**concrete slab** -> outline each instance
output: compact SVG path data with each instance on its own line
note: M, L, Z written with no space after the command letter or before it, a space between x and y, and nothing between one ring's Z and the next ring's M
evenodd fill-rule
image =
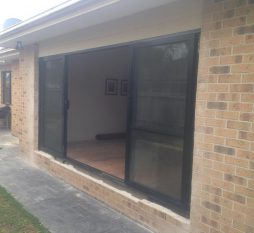
M27 210L40 219L44 226L48 228L53 233L146 233L151 232L126 217L111 209L102 203L58 179L40 170L29 165L20 158L19 159L20 152L18 148L18 143L16 139L12 137L8 131L0 131L0 185L6 188L18 201L22 203Z

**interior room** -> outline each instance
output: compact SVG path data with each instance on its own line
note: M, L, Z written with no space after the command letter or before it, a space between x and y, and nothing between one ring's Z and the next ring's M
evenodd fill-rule
M124 180L127 118L128 89L129 69L129 54L127 46L120 48L116 48L78 54L70 55L68 61L68 92L69 108L68 110L67 157L71 159L94 168L111 175Z

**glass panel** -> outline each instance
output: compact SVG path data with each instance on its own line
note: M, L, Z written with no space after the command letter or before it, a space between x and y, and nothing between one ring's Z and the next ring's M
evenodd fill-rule
M130 179L134 182L164 195L168 196L181 201L182 183L183 153L184 141L185 117L189 59L190 50L188 42L178 42L162 45L137 48L136 53L134 76L136 83L136 88L134 108L132 121Z
M43 67L44 69L42 73L43 92L42 103L42 128L43 132L42 137L42 142L43 148L49 149L51 153L55 153L55 155L63 155L63 151L64 123L64 58L59 58L45 61Z
M3 104L11 104L11 73L9 72L4 72L3 75L3 83L2 81L3 87Z
M183 135L184 131L185 103L187 82L188 60L188 56L189 52L186 43L183 42L179 43L148 47L138 49L137 56L135 74L137 78L137 100L135 126L137 128L145 128L145 129L160 133L167 133L171 135Z
M135 131L132 135L132 165L131 180L153 190L173 197L176 199L180 199L181 195L182 161L183 140L181 138L173 137L157 134Z
M63 104L62 99L62 93L58 91L46 91L45 96L45 119L44 117L45 126L44 130L45 134L44 143L45 141L45 146L55 150L58 149L58 150L62 148L63 121L62 114L62 109L58 107Z

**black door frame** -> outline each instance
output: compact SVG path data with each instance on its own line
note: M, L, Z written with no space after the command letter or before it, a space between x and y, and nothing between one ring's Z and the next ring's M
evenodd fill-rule
M194 135L195 102L196 92L197 73L198 57L199 35L199 31L194 31L194 32L171 36L167 38L159 38L156 40L150 40L135 44L132 48L133 58L134 62L132 62L130 88L131 93L129 99L129 106L132 106L133 98L135 99L135 95L137 86L136 81L138 80L134 80L134 75L135 63L136 57L135 48L140 48L148 46L159 45L167 43L179 42L184 41L191 41L192 54L190 55L192 58L189 63L188 72L187 94L186 97L186 112L185 121L186 123L184 135L183 169L182 170L182 186L181 201L176 200L172 198L159 193L136 183L130 180L130 145L131 129L130 125L132 120L132 114L130 110L128 112L128 135L129 139L127 141L128 145L127 147L126 168L125 182L130 185L142 191L147 194L151 194L151 199L164 205L169 206L177 212L179 212L183 215L188 216L190 208L191 184L192 174L192 170Z
M198 49L200 33L200 29L194 30L146 39L95 48L83 50L82 51L66 53L59 55L48 56L40 58L40 60L54 57L63 56L65 57L65 79L64 96L65 100L64 119L65 128L64 131L64 153L62 157L73 164L107 178L114 182L133 187L146 194L148 198L158 203L169 207L184 216L189 216L191 189L192 164L194 135L195 102L198 56ZM131 59L129 70L129 92L132 92L135 85L133 78L135 54L135 48L150 45L156 45L166 43L190 40L193 39L193 57L192 66L189 71L190 83L188 83L188 97L186 106L188 106L187 112L189 113L188 118L186 121L188 125L188 129L185 135L184 141L186 141L184 151L185 155L190 150L189 156L184 155L183 171L185 170L185 174L183 174L182 183L183 190L182 191L182 202L180 202L157 193L132 182L129 181L130 159L130 127L131 118L132 94L129 94L128 98L127 133L126 147L125 166L125 176L124 180L111 175L95 168L72 159L68 158L67 153L67 138L68 134L67 130L68 128L67 124L68 110L68 61L70 55L75 55L95 52L117 48L125 47L129 48L129 51ZM41 82L44 81L40 79L40 86L39 91L41 92ZM40 112L39 122L41 122L41 112ZM40 141L40 131L39 133L39 143ZM39 124L39 128L41 129L41 124ZM40 95L40 103L41 101L41 94Z
M67 83L68 67L67 63L69 58L64 55L55 55L51 56L39 58L39 111L39 123L38 144L38 149L50 154L56 159L66 159L67 141L67 120L68 102L66 101L68 96L67 89L68 85ZM45 87L43 78L42 78L44 74L44 62L47 61L53 60L57 60L58 59L64 59L64 67L63 88L63 101L64 99L63 106L63 135L62 142L63 146L62 151L64 152L60 154L55 151L45 147L43 143L44 132L43 127L43 113Z

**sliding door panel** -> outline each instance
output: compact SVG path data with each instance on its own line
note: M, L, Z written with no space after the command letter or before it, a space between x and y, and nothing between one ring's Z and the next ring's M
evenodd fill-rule
M134 48L133 88L131 107L132 111L130 129L130 145L129 154L130 158L129 173L129 181L145 189L163 196L168 197L178 202L182 202L183 196L183 184L184 164L186 145L186 131L189 126L186 120L188 117L187 107L188 104L190 79L195 78L190 76L191 71L193 64L193 39L184 39L156 44L148 44ZM189 151L187 156L192 156L192 151Z
M40 62L40 145L41 149L60 157L64 156L65 140L64 141L65 123L65 92L64 94L65 86L65 61L64 57L52 57L54 58L42 59Z

